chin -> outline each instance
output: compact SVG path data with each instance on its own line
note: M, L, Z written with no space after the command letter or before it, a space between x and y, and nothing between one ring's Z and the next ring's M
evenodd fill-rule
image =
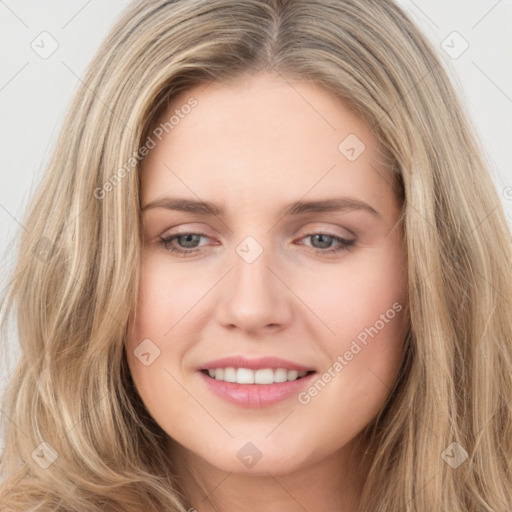
M293 472L306 462L304 458L305 453L303 446L297 446L293 444L285 445L281 442L277 443L264 437L255 435L239 437L230 440L229 445L215 444L216 448L208 450L202 456L209 464L226 472L256 476L266 476L270 473L275 475Z
M254 476L268 476L268 473L278 475L291 473L300 468L301 463L294 458L291 452L287 457L286 455L271 453L263 453L260 459L252 464L247 463L247 465L239 460L237 456L228 457L224 456L217 458L210 457L207 459L208 463L226 472Z

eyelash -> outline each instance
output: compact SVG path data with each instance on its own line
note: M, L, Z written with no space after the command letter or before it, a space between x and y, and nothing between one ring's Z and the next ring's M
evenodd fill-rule
M326 236L341 244L337 249L313 249L314 253L323 255L328 254L333 254L351 251L354 247L355 240L347 240L331 234L319 232L317 233L310 233L303 236L302 238L306 238L318 235ZM169 244L176 239L189 235L201 236L208 238L204 233L188 232L184 233L180 233L165 237L160 237L159 244L167 251L172 254L180 254L184 256L195 253L200 249L196 248L189 250L173 247L169 248L168 245Z

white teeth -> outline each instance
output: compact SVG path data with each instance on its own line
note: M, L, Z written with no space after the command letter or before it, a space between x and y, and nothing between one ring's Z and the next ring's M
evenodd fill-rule
M226 368L219 368L207 370L210 377L227 382L235 382L241 384L267 384L280 383L288 381L293 381L306 375L307 371L288 370L283 368L273 369L269 368L254 370L246 368L239 368L230 367Z
M288 376L288 372L287 370L282 368L277 368L279 369L274 370L274 381L278 383L282 382L286 382L288 379L287 374Z
M287 376L288 380L296 380L298 377L298 371L294 370L289 370Z
M255 380L255 373L253 370L244 368L238 368L236 372L236 382L240 384L254 384Z
M254 372L254 383L259 384L272 384L274 381L274 371L271 369L259 369Z
M219 380L223 380L227 382L236 382L236 369L232 367L229 367L224 369L224 376L219 378ZM217 369L216 371L216 379L217 377Z

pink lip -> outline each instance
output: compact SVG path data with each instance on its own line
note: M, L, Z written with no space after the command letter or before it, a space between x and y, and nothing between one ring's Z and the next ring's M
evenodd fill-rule
M312 373L294 381L289 381L281 383L267 384L242 384L226 382L212 378L203 372L199 371L200 376L211 391L229 402L242 407L255 408L271 405L297 394L310 383L312 378L316 373ZM240 367L247 367L245 364Z
M241 356L235 356L233 357L226 357L214 360L202 365L199 369L206 370L211 369L232 367L237 368L246 368L254 370L269 368L275 369L282 368L289 370L306 371L315 371L314 368L309 367L276 357L266 357L247 359Z

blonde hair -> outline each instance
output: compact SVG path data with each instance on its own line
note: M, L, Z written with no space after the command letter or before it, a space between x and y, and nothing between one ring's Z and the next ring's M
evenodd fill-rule
M403 216L408 262L410 324L401 368L388 402L367 428L369 470L361 500L361 510L372 512L502 512L512 510L512 248L510 232L478 140L435 50L403 11L390 0L243 0L141 0L128 7L101 46L75 96L45 174L22 222L31 229L21 234L13 280L3 305L3 326L14 309L22 354L3 401L5 444L0 466L2 510L85 510L91 512L127 510L186 511L175 468L164 452L167 437L146 411L133 386L124 351L127 324L136 304L141 246L139 174L140 150L155 120L173 96L199 83L215 80L226 82L262 71L274 72L286 79L309 80L333 92L368 122L381 145L390 154L404 197ZM33 459L33 451L45 441L59 457L45 470ZM458 447L457 442L469 456L457 469L446 461Z

